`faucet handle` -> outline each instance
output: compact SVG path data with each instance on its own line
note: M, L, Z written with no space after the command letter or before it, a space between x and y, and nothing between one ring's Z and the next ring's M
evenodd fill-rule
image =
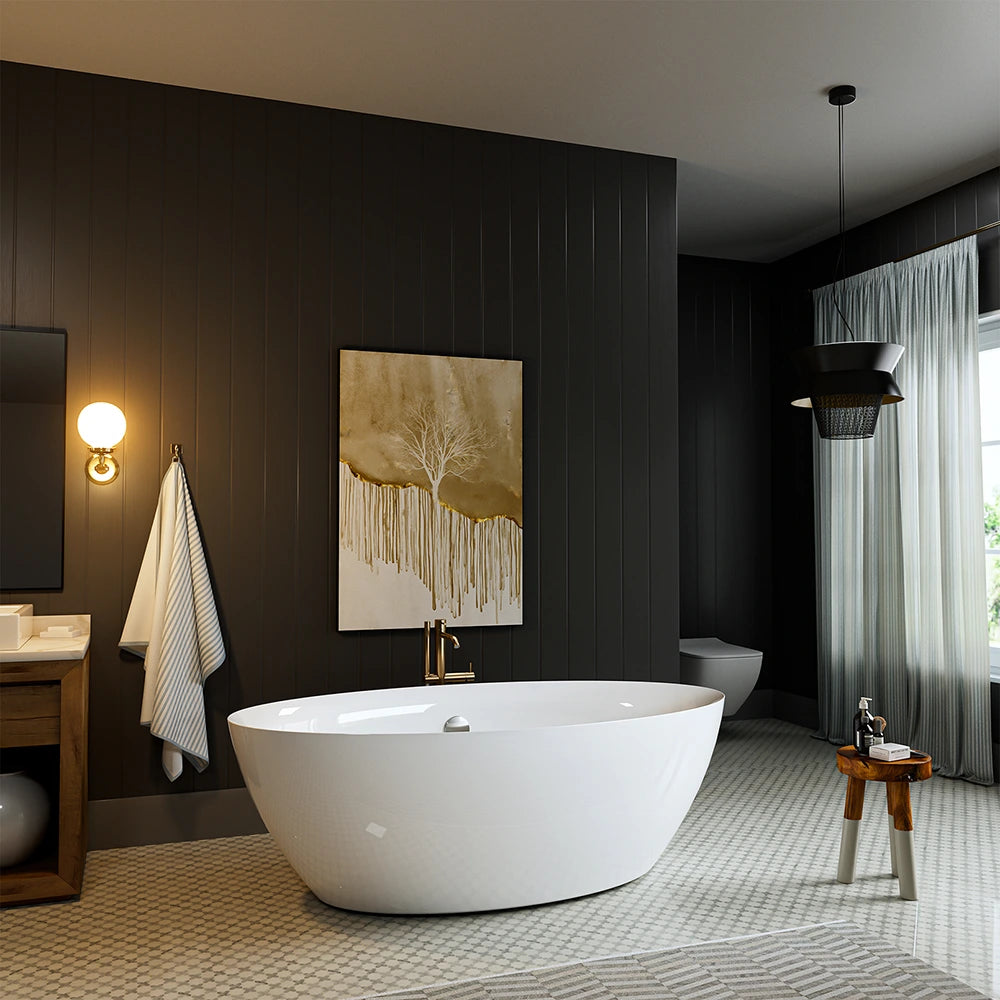
M455 672L445 673L443 680L445 683L454 682L459 682L474 681L476 678L472 662L470 660L468 670L464 672Z

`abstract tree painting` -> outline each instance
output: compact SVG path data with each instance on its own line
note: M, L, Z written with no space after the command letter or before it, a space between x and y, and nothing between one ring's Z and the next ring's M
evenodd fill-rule
M339 615L340 630L420 627L424 621L442 617L455 626L522 623L522 364L514 361L344 350L340 352Z

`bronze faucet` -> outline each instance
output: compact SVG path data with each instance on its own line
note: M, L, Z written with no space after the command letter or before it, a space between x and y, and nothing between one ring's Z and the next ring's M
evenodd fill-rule
M425 622L423 627L424 643L424 676L425 684L470 681L475 679L475 675L471 668L465 672L447 672L445 658L445 639L450 640L456 650L461 647L457 636L445 631L446 620L441 619ZM432 673L432 657L434 661L434 668Z

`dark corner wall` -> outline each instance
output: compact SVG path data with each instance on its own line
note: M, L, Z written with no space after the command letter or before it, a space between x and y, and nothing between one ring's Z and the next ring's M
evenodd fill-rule
M681 255L678 262L679 308L679 405L680 461L678 480L680 493L680 624L682 637L717 636L725 641L767 651L772 649L770 610L771 551L770 424L771 371L770 340L771 282L768 266ZM766 655L758 688L772 688L775 662Z
M614 677L669 680L677 678L678 603L675 162L665 159L4 63L0 80L0 323L66 329L68 333L65 564L63 591L5 594L3 600L32 601L37 612L93 615L90 744L91 799L238 787L243 783L227 735L225 716L244 705L316 693L417 683L421 668L418 632L337 633L336 626L337 349L348 347L523 359L524 367L525 625L465 631L461 639L483 680ZM181 444L214 578L230 659L206 684L212 765L169 786L160 769L158 748L138 723L143 666L116 649L173 441ZM99 398L121 404L128 419L121 478L109 487L87 485L75 422L82 405Z
M812 289L832 282L836 272L838 242L835 238L769 265L680 257L679 264L681 635L716 634L729 641L765 650L761 687L774 688L773 713L809 724L808 707L817 697L812 445L812 419L789 406L790 353L812 342ZM846 257L850 274L879 266L1000 220L1000 168L993 169L847 232ZM1000 308L1000 228L979 234L981 313ZM759 619L746 617L751 606Z

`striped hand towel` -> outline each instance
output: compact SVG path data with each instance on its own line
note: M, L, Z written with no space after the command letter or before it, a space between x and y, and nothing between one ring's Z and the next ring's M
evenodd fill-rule
M119 646L145 658L145 675L140 723L149 726L153 736L163 739L163 768L172 782L182 773L185 755L200 773L208 766L209 758L203 691L204 680L225 661L225 650L205 558L183 467L179 461L173 461L163 480L156 512Z

